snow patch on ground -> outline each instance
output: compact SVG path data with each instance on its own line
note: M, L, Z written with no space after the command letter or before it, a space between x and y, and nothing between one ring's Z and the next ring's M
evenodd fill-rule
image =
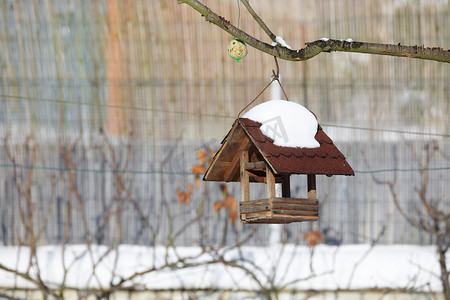
M318 123L316 117L305 107L295 102L282 100L270 100L254 107L241 117L262 123L261 130L266 136L274 140L274 144L278 146L285 147L316 148L321 145L314 139L318 129Z
M419 291L441 291L441 285L438 278L439 266L436 248L432 246L395 245L387 246L354 245L336 246L318 245L315 249L304 246L278 244L268 247L243 247L224 252L225 259L250 269L262 284L269 286L269 280L275 278L275 285L298 290L353 290L379 288L396 289L407 288ZM198 247L181 247L173 248L120 245L117 252L108 252L107 246L93 245L90 252L85 245L67 245L64 258L61 246L45 246L37 248L37 254L42 280L53 287L61 285L63 276L63 259L68 270L66 282L66 287L77 288L107 288L112 284L135 273L151 269L156 270L134 278L125 285L145 289L212 289L247 290L256 291L261 289L252 278L241 269L219 263L207 264L215 258ZM25 272L29 261L29 249L24 247L0 246L0 264ZM3 288L36 288L33 284L9 272L0 271L0 283ZM185 269L181 263L175 263L184 258L184 263L194 265Z

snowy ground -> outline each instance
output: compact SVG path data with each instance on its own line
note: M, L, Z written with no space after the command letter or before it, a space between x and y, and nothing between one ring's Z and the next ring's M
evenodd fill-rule
M225 259L249 268L265 286L269 287L268 279L274 278L275 285L297 290L327 290L346 289L355 290L377 288L402 289L406 288L421 291L441 291L441 286L438 278L439 270L435 248L431 246L377 246L372 248L368 245L348 245L339 247L322 245L312 248L301 246L287 245L283 247L279 245L265 248L247 247L227 251L224 255ZM162 247L148 247L125 245L119 247L118 256L113 252L106 254L107 248L103 246L95 246L89 254L84 245L72 245L65 248L64 262L67 269L66 286L74 288L108 288L114 272L114 283L135 273L151 268L157 269L168 263L176 262L184 257L184 263L200 265L184 268L181 262L169 267L137 277L128 282L127 286L133 285L141 289L199 289L212 288L232 290L260 290L258 284L241 269L219 263L213 264L202 264L215 258L208 254L201 254L201 249L196 247L178 247L169 251ZM38 260L41 277L45 282L57 285L61 283L63 277L62 252L60 246L45 246L38 248ZM0 263L11 268L18 268L20 272L25 272L29 262L29 252L27 248L7 247L2 246L0 250ZM33 284L4 271L0 271L0 286L6 288L33 288Z

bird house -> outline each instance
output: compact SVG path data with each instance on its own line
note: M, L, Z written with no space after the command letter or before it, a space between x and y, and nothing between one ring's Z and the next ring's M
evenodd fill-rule
M317 131L314 138L320 146L313 148L277 146L273 139L264 134L261 129L262 123L248 119L244 117L236 119L215 156L203 179L209 181L241 182L240 218L243 223L268 223L275 224L318 220L319 202L316 191L316 175L354 175L354 172L344 156L337 148L317 123ZM306 174L307 186L307 198L292 198L290 191L290 178L291 174ZM262 199L250 199L249 182L256 182L266 185L266 196ZM281 193L276 194L276 183L281 184Z

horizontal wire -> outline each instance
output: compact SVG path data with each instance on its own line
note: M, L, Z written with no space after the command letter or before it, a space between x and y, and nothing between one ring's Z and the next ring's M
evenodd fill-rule
M116 105L96 103L84 102L70 100L37 98L17 96L0 94L0 97L9 98L18 101L22 99L24 100L48 102L77 105L84 105L97 107L114 108L130 110L148 111L157 112L179 114L198 116L213 117L228 119L235 119L235 116L231 116L215 114L197 113L193 112L181 111L175 111L155 109L145 107L127 106ZM450 134L436 133L430 133L414 131L410 131L390 129L370 128L367 127L351 126L323 123L320 124L324 126L357 130L387 132L403 134L407 134L429 136L434 136L439 137L450 138Z
M67 172L71 172L73 171L83 173L107 173L122 174L126 173L133 174L144 174L142 175L151 174L157 174L180 175L190 175L197 174L192 172L187 171L183 172L179 171L175 171L169 172L171 171L151 170L147 171L131 170L123 170L101 169L90 169L68 168L53 167L41 166L35 166L16 164L0 164L0 168L13 168L28 169L50 171Z
M324 123L323 126L332 127L342 128L356 130L374 131L383 132L387 132L403 134L419 135L428 136L435 136L449 138L450 134L432 133L421 132L415 131L409 131L390 129L382 129L372 128L353 126L340 125L334 124L330 124Z
M127 174L125 173L134 174L156 174L179 175L185 175L204 174L202 173L196 173L189 171L173 171L151 170L147 171L131 170L123 170L101 169L90 169L68 168L51 167L43 166L24 165L18 164L0 164L0 168L12 168L29 169L49 171L70 172L72 171L84 173L112 173ZM417 168L403 169L397 168L387 169L365 170L354 170L355 173L363 174L382 173L402 172L405 173L419 172L430 171L445 171L450 170L450 166L446 167L428 168Z
M17 101L22 99L26 100L35 101L50 102L64 104L81 105L110 108L115 108L129 110L147 111L180 114L199 116L215 117L226 118L234 118L236 117L214 114L196 113L192 112L180 111L172 111L155 109L144 107L129 106L113 105L109 104L93 103L77 101L57 99L53 99L35 98L30 97L14 96L4 95L0 94L0 97L9 98L13 99Z
M436 168L419 168L401 169L397 168L389 169L366 170L354 170L355 173L365 174L380 173L402 172L407 173L415 172L434 171L443 171L450 170L450 167L438 167Z
M74 88L95 88L100 85L105 86L130 87L185 87L189 86L202 87L210 86L219 87L247 87L245 86L258 87L267 83L267 80L252 80L246 81L234 79L221 80L219 83L211 79L189 80L189 82L183 79L177 80L157 80L153 79L143 80L134 80L131 84L129 80L110 80L107 82L102 81L102 83L95 86L91 83L94 79L88 79L75 83L73 82L78 78L70 78L60 79L58 84L52 84L54 77L44 78L39 79L23 78L18 78L14 80L3 79L4 85L17 87L22 86L21 81L28 81L27 86L34 88L42 87L47 88L55 88L60 86ZM375 87L378 89L401 90L405 90L405 84L411 84L411 79L406 79L401 81L404 84L396 84L380 82L374 83L359 82L357 83L349 83L345 81L330 84L322 81L324 80L309 80L308 85L312 87L338 87L343 89L347 88L351 88L356 86L361 88L368 87ZM425 79L421 78L419 82L431 88L444 85L449 80L439 77L430 77ZM288 81L284 80L283 84L286 86L298 87L298 81Z

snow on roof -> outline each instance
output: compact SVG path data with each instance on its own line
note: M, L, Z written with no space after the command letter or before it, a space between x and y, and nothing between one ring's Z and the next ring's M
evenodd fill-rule
M246 118L262 124L260 128L264 135L274 140L274 144L278 146L285 147L310 148L317 148L320 146L315 138L318 128L318 123L316 117L306 108L298 103L282 100L270 100L254 107L241 117Z

